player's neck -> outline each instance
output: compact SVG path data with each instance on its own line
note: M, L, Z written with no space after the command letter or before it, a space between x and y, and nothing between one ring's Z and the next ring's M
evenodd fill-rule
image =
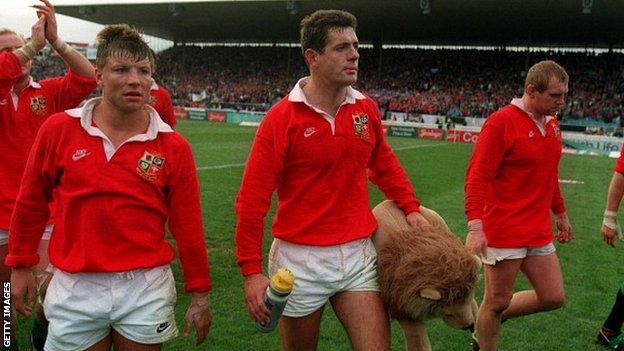
M120 111L104 99L94 107L93 114L93 120L97 126L109 139L116 148L122 143L133 136L145 133L149 125L150 119L149 114L146 109L140 109L132 112Z
M530 116L535 120L542 123L545 121L545 115L538 112L537 112L530 99L526 94L522 98L522 103L524 107L525 110L530 113Z
M319 108L333 116L334 116L338 109L345 99L347 90L347 86L338 86L334 84L331 84L318 78L310 77L307 84L303 88L304 93L308 102L312 105Z
M13 91L17 94L19 93L29 85L30 79L30 75L24 75L20 77L19 77L17 81L15 83L13 87Z

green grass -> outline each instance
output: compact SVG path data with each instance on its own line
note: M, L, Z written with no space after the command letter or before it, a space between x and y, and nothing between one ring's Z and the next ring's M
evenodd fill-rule
M613 250L602 243L599 232L605 198L614 160L606 158L564 155L560 169L560 178L579 180L585 184L561 184L576 237L571 243L557 247L563 270L568 302L563 309L509 321L503 326L500 342L500 350L601 350L593 341L598 329L609 310L622 275L620 248ZM211 271L214 287L211 297L213 313L213 325L206 343L199 348L203 350L279 350L278 333L262 334L256 331L245 309L242 288L242 278L235 262L233 237L235 225L233 204L240 182L245 161L255 132L254 128L195 121L181 121L177 128L192 144L198 167L232 166L199 170L206 238L210 253ZM407 171L422 202L440 213L446 220L453 231L463 240L466 232L465 219L463 212L463 183L465 168L472 149L470 144L454 144L405 138L388 138L390 143ZM450 329L437 320L428 323L433 350L469 350L470 335L466 332ZM349 341L330 308L325 308L318 350L350 350ZM179 329L183 329L183 316L189 299L182 291L182 279L177 261L173 266L176 274L178 293L177 317ZM192 350L192 344L181 337L165 344L164 350ZM397 324L393 323L392 350L404 350L403 337ZM383 196L371 186L371 207L381 201ZM517 283L517 289L527 288L527 281L520 277ZM270 233L265 231L265 251L271 239ZM482 281L477 295L480 300ZM271 214L265 223L270 224Z

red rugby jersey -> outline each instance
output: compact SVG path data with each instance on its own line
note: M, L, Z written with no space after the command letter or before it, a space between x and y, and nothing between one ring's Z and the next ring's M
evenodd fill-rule
M177 121L174 114L174 110L171 96L169 92L162 86L158 85L154 82L150 90L150 100L149 104L157 111L162 120L168 124L173 128L175 127Z
M465 187L465 209L468 220L482 219L488 246L492 247L511 248L518 247L539 247L549 243L553 240L550 210L557 214L563 213L565 209L558 182L558 166L561 154L561 133L556 118L549 118L543 135L531 117L519 107L512 104L506 106L489 116L480 133L467 169Z
M46 79L38 83L31 81L29 85L18 94L18 105L16 111L11 94L11 90L21 71L17 57L8 51L0 55L0 155L3 155L0 164L0 228L8 229L11 215L17 195L29 151L34 141L38 130L44 121L52 114L75 107L89 95L96 87L95 77L81 77L70 70L65 76Z
M335 117L324 116L306 104L305 98L298 83L290 94L269 110L258 130L248 159L239 193L236 200L237 225L236 230L237 260L244 276L261 272L263 221L268 211L273 191L277 189L278 205L272 228L273 236L292 243L322 246L336 245L370 236L377 225L370 209L367 185L367 175L383 191L387 198L396 201L398 206L406 213L418 211L420 204L416 198L408 177L384 138L379 111L373 100L350 88L347 100L339 109Z
M150 125L146 133L132 137L115 150L101 131L92 124L91 112L98 99L92 99L83 107L52 116L41 128L31 152L10 227L9 252L5 263L12 267L30 267L38 262L37 248L48 214L47 204L54 193L57 206L54 229L49 248L50 261L55 267L68 272L115 272L154 267L170 263L174 257L174 251L165 237L165 222L176 241L186 283L185 291L209 291L211 284L201 214L196 168L188 142L160 119L152 108L150 116Z

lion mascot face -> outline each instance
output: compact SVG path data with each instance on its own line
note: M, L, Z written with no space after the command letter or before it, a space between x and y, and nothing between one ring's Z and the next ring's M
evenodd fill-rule
M455 328L464 328L474 324L477 307L474 296L480 266L480 262L474 255L470 254L461 242L450 230L442 218L434 211L421 206L420 212L430 223L432 227L415 230L409 226L402 211L391 201L384 201L372 210L378 222L378 230L372 238L378 253L378 277L382 298L388 307L392 317L398 320L404 330L408 350L430 350L431 348L424 326L424 320L439 317L449 326Z

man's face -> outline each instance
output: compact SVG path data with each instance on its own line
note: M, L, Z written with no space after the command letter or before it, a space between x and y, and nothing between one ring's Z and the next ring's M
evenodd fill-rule
M358 49L359 43L357 37L353 28L348 27L346 28L334 28L329 30L328 35L328 41L324 48L323 53L314 52L314 58L310 64L311 70L322 79L340 86L348 86L354 84L357 80L358 64L359 56Z
M13 51L21 47L25 44L24 40L18 35L9 33L0 35L0 52L5 51ZM26 63L21 66L22 69L20 78L24 76L29 76L32 64L29 59Z
M556 78L552 77L549 82L547 89L542 92L538 92L536 89L532 94L534 110L541 115L548 116L555 116L565 104L565 99L568 92L568 82L561 82Z
M102 89L102 97L120 111L128 113L135 112L140 109L144 108L149 98L149 90L152 83L152 71L150 62L148 58L137 61L130 55L125 55L121 54L112 56L107 59L106 63L102 69L96 69L96 76L98 83Z

